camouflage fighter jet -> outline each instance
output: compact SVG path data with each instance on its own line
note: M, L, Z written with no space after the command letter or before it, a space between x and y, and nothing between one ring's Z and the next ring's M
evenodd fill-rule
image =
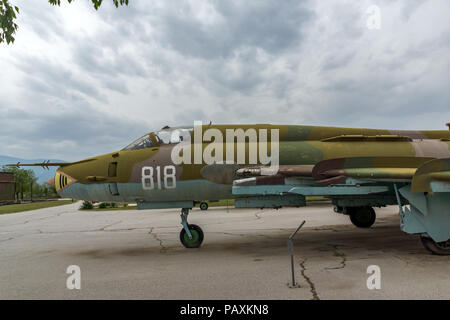
M401 229L407 233L420 235L423 245L434 254L450 255L450 130L413 131L263 124L249 125L196 125L190 127L165 128L145 135L121 150L71 163L44 163L31 165L59 166L54 179L55 186L61 197L92 201L110 201L137 202L138 209L181 208L181 243L188 248L199 247L203 240L203 231L198 225L188 224L187 217L190 209L200 200L225 199L234 198L236 208L263 208L300 207L306 205L306 196L318 195L331 199L335 212L347 215L355 226L368 229L377 218L373 208L398 204L401 218Z

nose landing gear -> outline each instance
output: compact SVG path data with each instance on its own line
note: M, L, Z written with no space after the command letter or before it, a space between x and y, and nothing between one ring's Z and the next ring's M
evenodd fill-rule
M187 219L189 212L190 208L183 208L181 211L181 223L183 227L180 233L180 240L183 245L187 248L196 248L200 247L204 239L204 235L202 229L198 226L194 224L188 224Z
M208 209L209 206L208 203L205 202L201 202L199 206L202 211L203 209L203 211Z

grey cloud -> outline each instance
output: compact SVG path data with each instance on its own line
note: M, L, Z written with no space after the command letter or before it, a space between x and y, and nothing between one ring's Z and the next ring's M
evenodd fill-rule
M129 89L128 88L124 82L116 79L105 79L104 82L105 87L111 89L111 90L119 92L123 94L127 94L129 93Z
M57 64L53 62L37 57L25 54L15 58L15 63L18 69L22 71L24 78L25 86L32 90L36 94L45 94L50 96L54 96L67 99L77 92L93 98L104 101L107 99L102 95L101 95L95 86L83 79L77 78L67 66Z
M301 29L302 25L310 20L313 16L312 12L296 1L285 1L282 6L278 1L249 1L245 2L233 1L213 1L215 11L220 15L222 19L211 24L207 24L192 17L194 9L185 4L177 10L179 3L167 8L161 17L156 17L154 22L161 31L160 40L183 55L204 59L229 58L236 49L249 46L261 48L269 53L279 53L299 44L302 38Z
M128 7L116 9L107 1L94 16L105 28L93 29L90 35L77 31L69 32L59 14L62 8L50 8L45 1L39 5L29 2L27 10L20 19L24 29L31 29L48 45L53 45L52 55L45 51L40 42L27 44L35 49L28 52L25 47L1 57L0 67L11 62L14 73L0 86L0 145L8 147L12 156L50 157L74 160L120 148L144 133L168 125L191 125L194 120L247 123L280 123L405 128L441 128L450 116L449 68L450 28L444 25L432 35L418 33L411 37L411 26L428 22L416 20L418 11L428 14L429 21L450 11L448 2L439 2L438 9L421 11L428 4L421 1L403 5L389 1L378 1L383 10L388 10L398 29L369 33L364 25L366 1L356 3L342 2L327 3L291 1L212 1L192 2L192 7L184 1L132 1ZM199 15L203 5L208 5L211 11Z
M322 66L322 71L326 71L347 66L353 59L355 56L355 52L350 52L340 51L342 52L337 52L332 54L327 57L323 65Z
M112 34L101 35L94 40L80 42L74 49L74 58L78 66L91 74L109 76L121 74L136 76L168 79L175 78L181 72L189 73L206 88L219 95L226 95L233 91L247 94L251 94L260 84L268 80L262 74L267 65L255 60L255 53L258 48L270 55L277 55L301 45L304 36L302 30L303 25L312 20L315 14L303 3L296 1L287 1L281 5L276 1L253 1L244 3L237 1L215 1L209 2L214 12L219 18L212 22L207 23L196 17L197 9L185 3L186 2L166 2L161 6L137 2L122 12L106 7L102 15L106 21L118 23L121 27L113 30ZM140 44L136 53L140 62L121 55L117 43L129 44L133 42ZM239 71L231 73L230 64L238 64ZM105 48L109 49L108 54L109 59L105 59ZM149 33L149 28L155 31Z
M18 15L19 29L17 37L20 37L20 33L22 29L20 26L24 25L33 31L43 39L49 41L53 41L54 38L60 38L64 37L64 31L62 27L64 21L59 15L55 14L60 9L57 7L50 7L49 3L45 11L42 7L36 5L35 0L22 0L21 3L17 3L20 9L20 14Z
M402 11L402 18L405 20L409 20L409 19L413 13L414 14L419 8L419 7L427 1L429 0L410 0L405 3L404 4Z
M67 107L58 112L49 113L44 116L36 112L20 110L7 110L6 115L10 121L0 120L0 141L8 145L11 141L21 141L25 143L31 148L44 144L53 146L52 155L65 155L65 159L73 160L83 156L85 157L117 150L121 148L139 136L151 130L145 121L138 121L122 116L116 116L102 113L85 103L81 103L76 106ZM47 150L35 149L35 154L45 158ZM65 141L70 141L70 150L59 144ZM21 130L16 129L21 126Z
M141 65L136 61L134 56L127 54L112 46L109 44L114 43L115 39L99 37L98 39L90 41L80 41L76 47L73 54L75 64L84 70L84 71L94 75L99 74L106 76L117 76L122 74L124 75L144 77L146 76L145 66ZM110 49L109 53L105 53L106 48Z

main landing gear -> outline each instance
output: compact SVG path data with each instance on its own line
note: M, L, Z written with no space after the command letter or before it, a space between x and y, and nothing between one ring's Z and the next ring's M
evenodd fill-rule
M350 217L350 219L353 224L354 225L359 228L370 228L374 223L376 219L376 215L375 211L372 207L366 206L362 207L348 207L347 209L347 213Z
M421 241L424 247L433 254L438 255L450 255L450 238L446 241L440 242L436 242L432 239L429 237L425 235L421 235Z
M198 226L194 224L188 224L187 219L189 212L190 208L183 208L181 211L181 223L183 227L180 233L180 240L183 245L187 248L196 248L200 247L204 239L204 235L202 229Z

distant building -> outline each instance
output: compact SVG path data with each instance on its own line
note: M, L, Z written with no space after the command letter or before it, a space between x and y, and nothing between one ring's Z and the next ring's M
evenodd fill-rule
M14 173L0 172L0 202L5 202L14 201L15 199L15 190Z

